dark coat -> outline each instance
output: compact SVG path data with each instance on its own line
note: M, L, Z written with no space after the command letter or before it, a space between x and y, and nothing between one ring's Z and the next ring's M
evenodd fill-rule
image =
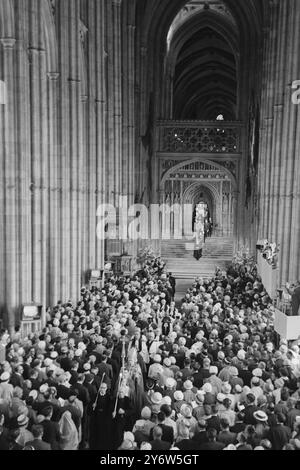
M152 450L169 450L171 446L172 445L168 442L163 441L158 439L151 441L150 443L152 447Z
M210 442L202 444L199 448L199 450L218 451L223 450L225 446L223 443L219 442Z
M158 424L158 425L162 430L163 432L162 437L162 441L168 442L171 444L173 444L174 440L174 429L170 426L168 426L164 424ZM150 440L153 440L153 427L150 432Z
M51 445L51 449L54 450L59 450L60 448L59 441L60 443L60 434L59 427L58 423L54 422L50 420L45 420L41 422L41 424L44 429L43 440Z
M26 446L30 446L34 447L35 450L45 450L49 451L51 450L51 446L49 443L42 441L44 440L36 439L32 440L34 441L30 441L26 443Z

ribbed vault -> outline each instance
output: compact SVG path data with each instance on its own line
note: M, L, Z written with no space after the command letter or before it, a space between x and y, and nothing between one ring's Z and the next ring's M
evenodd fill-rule
M147 52L148 74L138 80L145 91L153 89L156 98L154 104L156 117L164 119L179 116L186 117L203 109L206 115L213 116L216 109L223 110L228 119L238 114L238 118L244 115L244 111L248 106L250 82L249 70L254 74L254 68L258 61L263 29L268 13L269 3L261 0L231 0L202 2L198 1L190 2L183 0L162 1L158 0L144 0L137 3L137 16L140 27L139 40L141 50ZM196 11L184 21L179 22L174 30L174 21L183 8L192 3L224 4L230 14L225 15L212 8L201 11ZM176 70L171 71L168 59L170 50L176 60ZM149 102L144 102L146 115L149 109ZM199 93L204 83L213 83L203 88L203 93ZM207 96L204 103L201 97L205 92ZM198 20L204 15L203 23ZM174 78L174 98L172 87ZM184 67L189 63L188 70ZM216 88L220 91L215 93ZM174 115L172 112L174 104Z
M168 55L168 59L170 70L173 76L173 116L178 119L214 120L219 114L223 114L225 119L232 120L236 119L237 93L237 68L239 57L238 37L236 26L225 16L213 10L200 10L198 14L191 17L176 33L173 38ZM171 93L171 89L166 92Z

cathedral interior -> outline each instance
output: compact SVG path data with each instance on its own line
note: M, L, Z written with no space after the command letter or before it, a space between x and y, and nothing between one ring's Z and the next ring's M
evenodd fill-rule
M265 239L279 246L278 285L300 279L300 118L298 101L294 99L300 74L300 0L0 0L0 317L6 327L11 328L18 322L20 306L32 302L46 306L54 305L59 299L76 301L88 270L103 267L112 257L125 254L135 259L139 250L150 244L151 240L111 239L99 236L97 210L102 205L118 206L120 198L126 196L128 205L175 204L207 204L213 227L213 238L210 242L217 247L226 241L234 254L243 249L255 256L257 240ZM152 243L165 257L176 258L180 243L158 241Z

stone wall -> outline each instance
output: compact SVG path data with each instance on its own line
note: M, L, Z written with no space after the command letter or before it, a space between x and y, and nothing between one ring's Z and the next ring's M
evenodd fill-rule
M121 194L127 194L131 205L135 194L134 163L135 139L135 80L134 75L135 57L134 40L135 28L135 1L104 0L0 0L0 79L7 85L7 103L0 106L0 302L5 321L11 326L17 321L20 304L31 301L49 305L60 299L76 299L87 269L103 266L105 255L104 242L96 238L97 206L105 202L115 203Z

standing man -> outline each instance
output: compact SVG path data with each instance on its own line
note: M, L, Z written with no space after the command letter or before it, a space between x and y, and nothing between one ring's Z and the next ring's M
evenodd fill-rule
M110 396L108 392L107 384L103 382L100 387L99 392L95 406L92 414L90 418L90 423L89 446L90 450L112 450L111 437L111 432L110 434L112 418L111 409L111 401Z

